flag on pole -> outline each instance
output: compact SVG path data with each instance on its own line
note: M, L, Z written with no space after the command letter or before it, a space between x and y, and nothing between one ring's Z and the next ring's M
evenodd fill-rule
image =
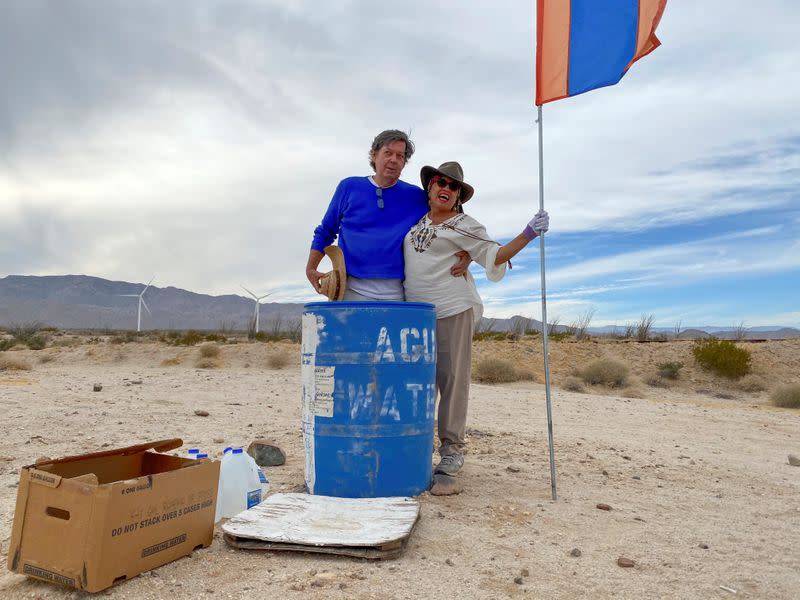
M656 49L660 44L655 32L665 8L666 0L537 0L536 87L536 106L618 83L633 63Z

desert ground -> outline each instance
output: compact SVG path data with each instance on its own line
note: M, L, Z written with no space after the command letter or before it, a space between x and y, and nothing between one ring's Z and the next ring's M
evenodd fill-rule
M114 598L151 599L274 597L291 598L800 598L800 468L788 464L787 454L800 455L800 411L770 406L769 393L776 385L800 382L800 339L742 344L752 352L754 376L747 382L729 382L700 370L691 360L691 342L642 343L604 340L550 342L551 374L558 500L551 499L541 341L528 339L476 342L475 359L502 357L533 372L535 380L496 385L472 384L468 456L459 477L464 492L451 496L421 495L421 516L404 556L383 562L308 554L241 551L226 547L218 528L212 546L100 593ZM42 456L58 457L176 436L218 456L226 445L245 445L259 436L276 441L287 453L286 465L267 469L272 491L297 491L303 480L299 345L288 342L222 344L219 356L198 369L199 349L152 342L115 343L97 336L39 350L13 349L1 354L28 365L30 370L0 370L0 561L6 562L20 467ZM582 392L566 391L561 385L586 363L603 356L616 358L631 368L630 384L620 388L589 386ZM1 598L80 598L89 595L12 573L2 568ZM684 362L677 381L654 382L655 365L668 361ZM270 357L282 353L290 358L285 368L270 367ZM636 563L629 569L617 565L621 556ZM193 414L198 408L209 412L205 418Z

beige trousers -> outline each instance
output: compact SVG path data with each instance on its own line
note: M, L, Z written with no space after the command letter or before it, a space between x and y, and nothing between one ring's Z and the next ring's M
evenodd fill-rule
M451 317L437 319L436 339L437 349L436 383L440 396L438 415L438 434L440 442L439 451L441 456L462 452L465 445L466 422L471 374L471 354L474 325L472 308Z

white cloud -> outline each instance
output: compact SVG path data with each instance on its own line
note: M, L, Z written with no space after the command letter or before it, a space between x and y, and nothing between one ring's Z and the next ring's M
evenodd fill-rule
M311 235L339 178L368 171L366 152L373 134L387 127L411 128L419 147L403 178L416 182L420 166L457 158L478 192L468 208L497 238L515 235L538 207L537 152L533 90L533 2L469 3L458 7L415 1L389 8L373 2L138 2L71 2L54 11L48 2L17 0L7 3L0 27L0 71L12 74L0 103L0 232L7 248L0 253L0 274L80 273L145 282L155 273L158 283L210 293L238 293L240 283L275 292L276 301L314 299L303 275ZM800 8L790 1L669 3L659 33L664 45L632 68L620 85L544 107L546 201L555 234L626 233L768 210L785 211L796 203L800 172L800 79L800 58L793 41ZM797 213L787 221L742 226L758 238L741 240L714 237L678 244L656 244L586 260L561 245L552 250L560 265L548 272L554 310L575 315L608 291L659 285L674 280L798 270ZM530 251L504 283L484 289L488 313L530 310L538 293L538 255Z

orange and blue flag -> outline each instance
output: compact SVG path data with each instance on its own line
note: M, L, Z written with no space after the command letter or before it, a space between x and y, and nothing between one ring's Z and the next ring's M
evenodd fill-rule
M537 0L536 87L536 106L542 104L618 83L633 63L651 52L661 44L654 33L665 8L666 0Z

